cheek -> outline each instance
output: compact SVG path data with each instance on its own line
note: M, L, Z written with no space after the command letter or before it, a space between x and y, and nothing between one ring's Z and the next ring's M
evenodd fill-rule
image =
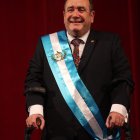
M67 24L67 17L65 15L64 20L64 24Z
M64 17L65 20L69 20L67 19L72 15L68 14L65 14Z
M85 24L89 24L93 23L93 18L88 18L87 17L86 22Z

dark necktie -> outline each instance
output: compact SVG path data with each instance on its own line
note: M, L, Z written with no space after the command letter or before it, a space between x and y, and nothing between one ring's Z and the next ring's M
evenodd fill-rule
M78 67L80 60L79 51L79 47L80 43L83 44L84 44L84 41L80 39L76 38L77 39L73 39L71 42L71 45L72 43L74 47L73 54L74 62L77 68L78 68Z

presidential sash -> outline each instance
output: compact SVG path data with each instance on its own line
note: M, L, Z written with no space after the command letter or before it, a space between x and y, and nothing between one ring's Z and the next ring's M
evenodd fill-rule
M62 31L55 33L41 37L46 56L55 79L63 97L71 110L79 122L92 137L97 140L105 140L109 139L107 135L107 130L105 124L101 115L99 109L90 93L80 78L80 77L75 66L71 52L66 35L65 31Z

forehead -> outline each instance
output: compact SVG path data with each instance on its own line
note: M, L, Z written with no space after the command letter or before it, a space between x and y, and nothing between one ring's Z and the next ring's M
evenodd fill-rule
M89 7L90 5L89 0L67 0L65 6L65 8L73 6L76 7Z

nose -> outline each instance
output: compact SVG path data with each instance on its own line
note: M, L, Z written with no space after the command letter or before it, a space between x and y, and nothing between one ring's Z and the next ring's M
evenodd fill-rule
M73 17L79 17L79 11L76 9L75 9L72 14Z

